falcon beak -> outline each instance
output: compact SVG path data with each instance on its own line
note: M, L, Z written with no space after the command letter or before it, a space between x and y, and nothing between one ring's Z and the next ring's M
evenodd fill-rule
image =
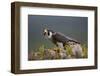
M43 33L45 37L46 33L46 32Z
M44 37L47 33L47 29L44 29L44 33L43 31Z

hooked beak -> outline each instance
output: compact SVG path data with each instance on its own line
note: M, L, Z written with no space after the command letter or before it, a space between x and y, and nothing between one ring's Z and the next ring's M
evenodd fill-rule
M46 33L46 32L43 33L45 37Z
M44 29L43 33L44 35L44 37L47 33L47 29Z

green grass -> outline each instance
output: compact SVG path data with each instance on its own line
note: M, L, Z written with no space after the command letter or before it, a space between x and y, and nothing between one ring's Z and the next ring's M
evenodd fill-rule
M64 48L66 49L66 53L69 57L72 56L72 48L68 45L67 44Z
M88 56L88 49L86 45L87 44L83 44L82 46L83 54L83 58L87 58Z
M40 54L40 59L43 59L44 55L44 49L45 51L44 45L41 45L38 49L38 50Z

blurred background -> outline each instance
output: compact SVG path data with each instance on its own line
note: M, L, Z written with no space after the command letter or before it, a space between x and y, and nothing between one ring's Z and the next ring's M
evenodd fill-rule
M87 37L88 31L87 33L88 29L88 18L86 17L79 17L63 16L56 16L40 15L28 15L28 48L29 52L34 51L36 51L40 46L44 45L46 49L47 48L51 48L55 45L54 44L43 36L43 29L46 28L53 30L57 32L61 32L61 33L65 34L65 35L77 40L78 41L82 43L80 44L86 44L87 46L87 41L88 37L87 39L88 35Z

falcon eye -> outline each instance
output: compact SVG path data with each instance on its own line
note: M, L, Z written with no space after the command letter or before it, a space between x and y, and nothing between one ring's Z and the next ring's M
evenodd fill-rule
M50 35L49 31L48 34L49 35Z

